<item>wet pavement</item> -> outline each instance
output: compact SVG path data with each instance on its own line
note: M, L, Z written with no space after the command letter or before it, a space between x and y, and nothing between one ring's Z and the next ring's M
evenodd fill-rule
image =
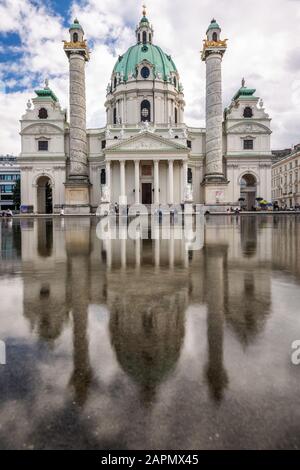
M0 221L0 338L6 345L6 365L0 365L0 449L295 449L300 448L300 365L293 365L291 344L300 337L300 215L261 216L210 216L203 228L203 244L197 249L178 239L171 226L169 238L99 240L96 218L17 219Z

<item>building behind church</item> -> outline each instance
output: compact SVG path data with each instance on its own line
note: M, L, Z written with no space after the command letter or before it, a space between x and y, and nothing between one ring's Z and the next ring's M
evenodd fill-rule
M277 202L280 208L300 208L300 143L292 148L281 151L274 151L273 154L272 177L272 200Z
M58 212L63 208L67 214L87 214L95 211L101 202L111 208L116 202L121 204L170 205L185 203L202 203L214 210L227 210L229 206L241 205L248 209L254 207L258 197L271 201L271 174L270 117L265 111L263 102L255 93L256 89L247 87L244 80L224 111L222 103L222 61L227 48L227 40L221 39L221 29L214 18L208 27L203 45L202 59L206 67L206 128L189 127L185 122L185 106L183 86L173 58L154 43L154 31L144 11L136 30L136 41L124 54L118 57L108 84L105 105L107 118L105 127L86 130L85 66L90 59L88 45L80 22L76 18L69 29L70 39L64 42L64 48L69 65L69 114L60 106L59 99L46 81L44 88L35 91L35 97L27 103L27 109L21 120L21 153L18 160L21 168L21 197L23 206L32 206L35 213Z

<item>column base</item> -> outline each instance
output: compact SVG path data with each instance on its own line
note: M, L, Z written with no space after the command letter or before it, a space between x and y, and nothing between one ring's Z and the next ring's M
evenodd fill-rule
M228 195L228 186L229 182L222 175L222 179L218 180L206 179L202 182L202 184L204 191L204 198L205 204L214 205L226 206L229 204Z
M203 184L206 183L228 183L223 173L217 173L213 174L205 175L203 180Z
M66 215L88 215L91 213L90 200L90 184L88 181L76 180L70 180L65 183L65 200L64 211Z

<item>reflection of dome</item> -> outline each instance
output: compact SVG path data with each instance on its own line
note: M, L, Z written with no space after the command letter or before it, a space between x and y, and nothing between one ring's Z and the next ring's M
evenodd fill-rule
M125 289L120 289L120 283L116 282L116 291L113 287L113 282L109 279L108 303L110 310L110 324L111 340L117 355L118 361L125 372L141 385L143 391L152 397L154 390L167 376L175 366L179 358L184 336L184 313L187 303L187 288L183 285L174 285L171 277L161 274L159 282L154 275L139 279L133 275L126 277L131 280L130 285L126 284Z
M134 75L139 64L145 61L153 65L156 75L160 74L163 80L167 81L171 74L172 73L177 73L176 67L171 57L163 52L161 48L148 42L147 44L137 44L129 48L123 56L120 56L114 68L113 74L119 73L124 76L124 80L127 81L129 75L133 74Z

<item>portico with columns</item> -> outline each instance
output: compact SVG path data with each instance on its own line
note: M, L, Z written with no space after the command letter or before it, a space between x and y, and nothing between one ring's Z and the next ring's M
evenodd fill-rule
M122 204L138 204L151 205L170 204L170 205L183 203L185 199L184 189L187 184L188 170L188 152L185 146L154 135L148 131L144 131L137 136L117 143L106 149L105 155L107 180L105 189L110 203L115 202Z

